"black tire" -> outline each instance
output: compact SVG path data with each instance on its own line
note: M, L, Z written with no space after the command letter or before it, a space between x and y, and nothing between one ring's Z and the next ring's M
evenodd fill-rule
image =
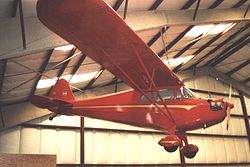
M168 147L164 147L164 149L168 152L174 152L178 149L178 145L176 146Z
M184 156L187 158L191 159L195 157L196 156L196 152L184 152Z

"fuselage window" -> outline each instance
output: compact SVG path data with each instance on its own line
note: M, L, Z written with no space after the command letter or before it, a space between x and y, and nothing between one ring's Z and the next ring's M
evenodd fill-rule
M168 90L164 89L159 91L161 96L163 100L167 100L175 98L174 97L174 90L170 89ZM155 93L156 101L160 101L160 99L156 91Z
M147 92L146 95L148 96L146 97L145 95L142 96L141 99L142 102L148 102L151 101L148 99L149 98L152 99L152 93L151 92ZM147 98L148 97L148 98Z

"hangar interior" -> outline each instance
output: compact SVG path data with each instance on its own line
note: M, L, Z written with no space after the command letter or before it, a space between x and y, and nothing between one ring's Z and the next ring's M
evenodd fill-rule
M92 97L131 89L108 71L91 59L81 51L46 28L38 19L36 15L36 0L1 0L0 5L0 114L0 153L43 154L56 154L58 166L109 166L181 166L242 166L250 166L250 132L249 128L250 112L250 65L249 46L250 35L249 8L250 2L246 0L128 0L105 0L144 41L175 72L192 91L202 98L229 98L229 85L233 85L233 96L232 101L235 106L232 111L229 131L227 131L225 122L209 128L188 132L188 137L191 143L198 145L200 150L194 159L182 159L178 150L173 154L168 153L156 143L164 136L164 132L89 118L58 116L52 121L47 120L51 112L39 109L29 103L29 99L33 94L42 95L48 95L52 86L58 78L64 78L82 91L74 90L74 94L78 99Z

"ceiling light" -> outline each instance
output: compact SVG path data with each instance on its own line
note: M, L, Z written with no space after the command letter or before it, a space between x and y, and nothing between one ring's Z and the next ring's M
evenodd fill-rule
M229 29L227 28L232 28L232 25L235 25L235 23L227 23L229 24L221 23L223 24L219 24L217 25L208 32L208 34L218 34L225 31L226 29L228 32Z
M168 65L172 68L177 66L181 64L184 64L194 57L194 55L189 55L191 56L182 57L173 59L169 59L168 60L166 59L162 61L167 65Z
M194 26L188 33L187 32L185 36L188 37L196 37L202 34L204 34L208 33L211 29L215 27L215 25L211 24L209 25L204 25Z
M72 78L72 75L68 75L60 77L61 78L62 78L68 81L70 80L71 85L72 83L76 83L88 81L95 77L95 76L97 72L97 71L95 72L88 73L76 75L75 74ZM52 79L47 79L39 80L39 81L36 88L39 89L46 88L50 87L54 85L58 79L58 77L56 77Z
M222 23L220 24L216 24L218 25L214 24L204 25L195 26L184 36L189 37L196 37L203 34L204 35L209 35L218 34L224 32L224 33L231 29L235 24L236 26L236 23Z
M67 51L72 50L75 46L71 44L70 45L60 46L61 47L56 47L55 50L61 51L65 51L63 52Z

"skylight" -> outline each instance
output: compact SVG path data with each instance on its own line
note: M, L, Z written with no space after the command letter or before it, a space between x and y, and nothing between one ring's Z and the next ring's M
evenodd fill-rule
M222 32L225 32L231 29L235 24L236 23L223 23L219 24L215 24L203 25L195 26L184 36L189 37L196 37L203 34L204 35L211 35L218 34Z
M63 52L67 51L72 50L75 46L71 44L70 45L60 46L61 47L56 47L55 50L61 51L65 51Z
M173 68L179 65L187 62L194 57L194 55L190 55L190 56L175 58L176 59L170 59L166 60L168 59L163 60L164 63L172 68Z
M61 78L62 78L68 81L69 81L69 79L71 84L76 83L78 83L88 81L95 77L95 76L97 72L90 72L92 73L88 73L76 75L73 76L73 78L72 75L68 75L60 77ZM46 88L50 87L54 85L58 79L58 77L56 77L52 79L47 79L39 80L39 81L36 88L39 89ZM72 78L71 80L71 76Z

